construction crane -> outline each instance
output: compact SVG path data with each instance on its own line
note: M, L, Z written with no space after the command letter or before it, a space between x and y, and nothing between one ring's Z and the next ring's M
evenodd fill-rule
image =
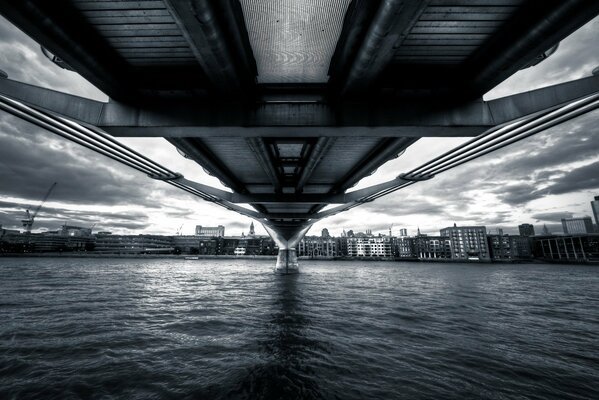
M31 215L29 210L26 210L26 219L21 220L27 234L30 234L35 218L43 205L57 184L57 182L54 182L49 189L44 197L41 202Z
M389 227L389 237L392 237L392 229L394 225L393 222Z
M184 225L185 224L182 224L177 231L176 235L179 236L183 235L182 234L182 232L181 232Z

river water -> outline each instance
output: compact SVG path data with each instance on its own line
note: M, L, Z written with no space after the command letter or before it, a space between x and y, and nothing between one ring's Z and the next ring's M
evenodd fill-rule
M0 399L86 398L159 399L451 399L477 398L500 399L599 399L599 268L586 266L544 265L483 265L416 263L302 261L300 275L280 276L272 274L273 260L218 260L0 259Z

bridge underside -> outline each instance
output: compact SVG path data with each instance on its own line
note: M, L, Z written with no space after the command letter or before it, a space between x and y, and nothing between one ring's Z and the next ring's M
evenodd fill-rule
M551 54L558 42L599 13L599 2L592 0L550 1L500 0L275 0L149 0L143 1L73 0L60 3L37 0L8 0L0 3L0 13L42 45L46 53L60 66L74 70L111 97L105 104L0 78L0 93L43 114L44 124L62 124L57 115L78 123L80 132L101 130L115 137L164 137L185 156L219 179L231 191L207 187L174 175L158 176L194 194L261 221L277 237L281 248L288 248L316 220L347 209L435 174L406 174L382 185L348 193L349 189L386 162L396 157L421 137L476 137L518 121L529 122L561 107L599 91L599 78L595 77L487 102L481 96L518 70L536 64ZM6 100L3 107L8 112L31 114ZM322 211L327 204L340 204L332 210Z

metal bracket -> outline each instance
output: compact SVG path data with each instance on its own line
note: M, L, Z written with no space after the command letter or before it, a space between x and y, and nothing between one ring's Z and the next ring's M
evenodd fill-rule
M411 181L415 182L428 180L433 178L436 175L428 174L417 174L419 173L413 174L409 174L405 173L407 174L401 174L397 177L400 179L406 180L407 181Z
M148 174L147 176L150 178L157 180L168 181L183 178L183 175L179 173L174 173L172 174Z

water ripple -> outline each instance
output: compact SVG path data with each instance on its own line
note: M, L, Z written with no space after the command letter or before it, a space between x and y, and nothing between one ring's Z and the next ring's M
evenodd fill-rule
M273 276L271 261L223 260L196 261L157 260L0 259L0 399L106 399L351 399L374 398L415 399L443 398L538 399L599 399L599 269L585 266L426 264L335 262L304 262L300 276Z

